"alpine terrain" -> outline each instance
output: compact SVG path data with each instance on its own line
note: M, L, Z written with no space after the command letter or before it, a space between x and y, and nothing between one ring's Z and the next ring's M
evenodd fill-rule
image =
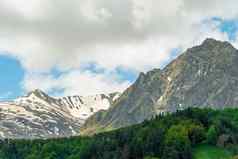
M0 138L46 138L65 137L70 136L79 135L79 129L88 117L98 111L108 109L118 97L119 97L120 93L104 94L83 97L81 96L73 96L58 98L54 98L49 96L40 90L36 90L29 93L27 96L18 98L13 101L0 103Z
M190 107L211 107L217 109L221 109L227 107L238 107L238 50L233 47L230 43L219 41L212 39L206 39L201 45L190 48L169 64L164 69L155 69L146 73L141 73L135 83L125 91L109 110L105 111L100 111L88 119L82 129L82 132L87 133L91 133L123 127L139 123L156 115L172 112Z

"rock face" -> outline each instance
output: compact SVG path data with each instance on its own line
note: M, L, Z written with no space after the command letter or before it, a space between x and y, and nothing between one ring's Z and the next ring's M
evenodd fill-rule
M21 97L13 101L9 102L0 102L0 138L23 138L27 139L32 138L47 138L66 137L80 134L79 130L85 120L96 112L101 110L105 110L109 108L114 101L119 97L120 93L115 93L107 95L102 94L98 95L85 97L77 96L59 98L54 98L49 96L43 92L39 90L35 90L24 97Z
M238 106L238 50L227 42L223 42L212 39L206 39L201 45L189 49L168 65L163 70L157 69L151 71L145 74L141 73L135 83L124 92L114 105L108 111L97 113L88 119L82 129L83 133L93 133L97 131L113 129L139 123L156 115L168 112L173 112L180 109L184 109L188 107L212 107L216 109L219 109L227 107L234 107Z

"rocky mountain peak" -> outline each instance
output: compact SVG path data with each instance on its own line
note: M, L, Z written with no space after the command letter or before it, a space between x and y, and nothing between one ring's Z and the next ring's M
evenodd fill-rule
M233 47L228 41L224 41L218 40L212 38L208 38L204 40L200 46L203 47L209 46L212 47L213 45L213 47L217 45L220 45Z
M46 93L39 89L36 89L34 90L30 92L29 92L27 96L35 95L36 96L40 98L43 98L48 96Z
M235 53L237 53L237 49L234 48L229 42L225 41L221 41L209 38L208 38L200 45L193 47L189 49L185 52L184 56L192 56L196 58L207 58L207 60L211 60L208 58L225 58L226 55L226 58L233 55Z
M216 109L226 108L227 106L234 107L238 106L238 50L233 47L230 43L208 38L201 45L190 48L169 64L162 70L155 69L146 73L141 73L136 81L117 101L116 105L100 116L96 115L92 117L86 122L84 132L88 132L87 130L96 131L92 128L101 129L109 129L108 124L112 128L117 128L139 123L156 115L171 112L189 107L212 107ZM100 119L98 121L94 119Z
M209 38L205 39L202 43L203 46L208 45L212 45L217 44L222 42L220 41L212 38Z

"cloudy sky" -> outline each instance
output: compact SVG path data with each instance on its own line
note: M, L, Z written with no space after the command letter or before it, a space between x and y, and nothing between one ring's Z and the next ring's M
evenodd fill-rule
M83 95L121 91L128 87L137 77L139 72L144 72L154 68L162 68L173 59L188 48L201 43L206 38L210 37L222 40L230 41L234 46L238 47L238 4L237 0L151 0L72 0L68 1L50 0L0 0L0 100L4 100L16 97L34 89L39 88L55 96L70 95L78 94Z

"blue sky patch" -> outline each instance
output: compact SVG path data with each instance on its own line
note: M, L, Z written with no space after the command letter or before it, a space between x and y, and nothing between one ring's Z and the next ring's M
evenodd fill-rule
M115 71L116 73L119 77L121 81L125 81L134 82L136 79L138 75L138 72L128 69L126 69L122 67L117 67Z
M88 62L90 63L83 64L81 65L81 69L79 70L85 71L89 70L91 72L97 74L106 72L105 71L105 69L101 67L95 62Z
M219 28L221 32L227 33L227 34L229 38L229 40L234 40L232 41L236 40L236 36L238 31L238 19L224 20L220 18L216 17L212 18L213 21L218 22L219 22Z
M0 100L8 100L16 97L21 95L22 89L21 87L21 83L24 77L24 71L21 65L17 60L6 56L0 55L0 71L1 75L0 80Z

